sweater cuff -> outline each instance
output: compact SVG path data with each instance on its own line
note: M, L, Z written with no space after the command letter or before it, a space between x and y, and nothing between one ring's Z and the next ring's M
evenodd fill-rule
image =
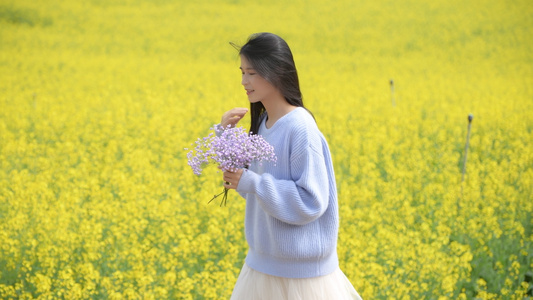
M255 187L258 182L259 182L260 176L257 174L253 172L246 169L244 169L240 179L236 190L240 193L255 193L256 191Z
M214 131L216 136L219 137L221 136L224 130L225 130L223 126L220 123L215 125L214 124L213 129Z

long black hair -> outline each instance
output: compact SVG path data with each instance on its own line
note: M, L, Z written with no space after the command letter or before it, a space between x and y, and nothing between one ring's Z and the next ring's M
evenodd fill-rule
M282 38L275 34L263 32L251 35L246 43L240 48L232 43L230 44L239 50L239 54L245 57L250 63L257 73L280 91L288 103L294 106L300 107L304 107L303 103L302 94L300 90L298 75L292 53L287 43ZM260 124L262 116L265 111L264 105L260 102L250 104L251 123L250 130L250 134L257 134Z

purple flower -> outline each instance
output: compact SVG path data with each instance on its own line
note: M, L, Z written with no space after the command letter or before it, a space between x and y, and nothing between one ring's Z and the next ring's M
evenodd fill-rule
M230 127L224 128L219 125L215 125L212 129L217 134L211 133L206 137L197 139L195 143L195 147L187 153L188 163L195 175L200 175L203 169L207 164L212 163L218 164L222 171L235 171L248 166L253 162L257 162L261 163L265 161L276 162L275 152L273 147L259 135L250 135L245 131L243 127ZM227 197L227 190L225 187L223 203ZM217 198L220 194L211 199Z

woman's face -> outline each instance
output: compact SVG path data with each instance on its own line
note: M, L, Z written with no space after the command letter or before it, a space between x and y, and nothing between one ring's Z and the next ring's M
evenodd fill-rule
M240 68L242 73L242 79L241 83L244 87L249 100L251 103L262 102L269 99L273 97L279 96L280 93L278 89L265 79L259 75L253 67L245 57L241 54L241 64Z

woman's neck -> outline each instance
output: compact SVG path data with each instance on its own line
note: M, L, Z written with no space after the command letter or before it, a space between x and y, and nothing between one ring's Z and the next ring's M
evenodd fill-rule
M286 101L284 97L278 97L267 101L263 101L263 104L267 113L266 128L270 128L282 117L293 110L297 107L290 104Z

